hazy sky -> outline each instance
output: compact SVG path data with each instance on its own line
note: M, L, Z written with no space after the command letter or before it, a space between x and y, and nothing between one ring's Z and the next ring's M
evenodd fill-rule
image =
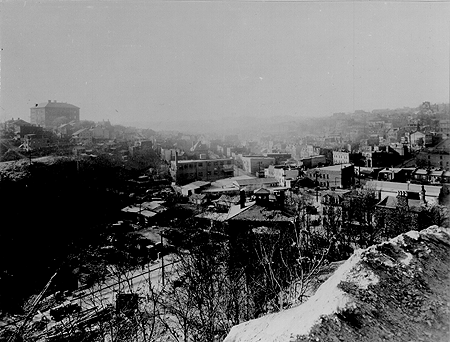
M51 99L80 106L82 119L102 120L109 119L114 123L138 121L158 122L177 119L234 117L242 115L258 115L325 116L334 112L381 108L414 107L427 100L433 103L449 102L449 44L450 2L361 2L157 1L17 1L1 3L1 120L19 117L29 120L29 107Z

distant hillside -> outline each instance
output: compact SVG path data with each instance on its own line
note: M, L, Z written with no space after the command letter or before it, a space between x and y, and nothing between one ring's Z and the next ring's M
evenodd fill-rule
M410 231L386 242L357 252L339 268L334 273L307 302L294 308L259 318L233 327L224 342L302 341L368 341L425 341L442 342L450 340L450 280L449 276L450 264L450 229L433 226L420 232Z

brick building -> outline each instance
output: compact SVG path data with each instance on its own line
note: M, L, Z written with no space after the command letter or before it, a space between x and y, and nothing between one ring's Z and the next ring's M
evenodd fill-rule
M175 156L175 160L171 162L171 167L170 172L172 176L177 184L187 184L187 183L199 180L204 181L213 181L224 178L231 177L234 175L234 160L230 158L220 159L183 160L178 160L177 156Z
M80 108L70 104L66 103L61 103L54 101L48 100L47 103L36 104L35 107L30 108L30 120L32 124L44 127L51 127L60 126L63 122L56 120L61 118L65 120L62 121L71 122L69 121L79 122L80 118Z
M354 166L350 164L342 164L340 165L330 166L326 167L318 168L307 170L306 176L314 181L317 181L318 185L324 187L331 188L329 187L349 188L353 184L354 178Z
M416 157L416 164L422 166L440 168L450 170L450 139L446 139L441 142L432 148L425 149L419 153Z

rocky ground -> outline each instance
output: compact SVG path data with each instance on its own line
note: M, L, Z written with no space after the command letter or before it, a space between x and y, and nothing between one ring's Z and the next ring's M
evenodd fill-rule
M450 229L434 226L419 232L413 231L401 235L382 244L358 251L337 270L318 290L307 302L297 307L241 324L233 327L225 341L229 342L246 341L293 341L297 342L314 341L391 341L425 341L442 342L450 340L450 272Z

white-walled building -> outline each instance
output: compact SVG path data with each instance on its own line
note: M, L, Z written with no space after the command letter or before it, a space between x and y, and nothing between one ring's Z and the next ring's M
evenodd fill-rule
M339 151L333 151L333 164L337 165L340 164L346 164L350 163L350 154L349 152Z

